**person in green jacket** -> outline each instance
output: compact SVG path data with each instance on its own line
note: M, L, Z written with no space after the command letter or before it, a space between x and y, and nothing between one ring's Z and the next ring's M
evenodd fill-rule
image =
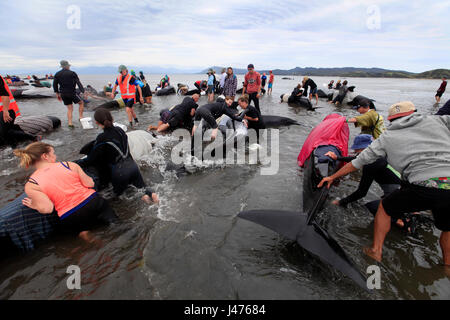
M376 140L385 130L384 122L383 117L374 110L369 107L369 102L364 101L359 105L354 108L362 115L348 119L348 123L354 123L356 127L361 127L361 134L371 134Z

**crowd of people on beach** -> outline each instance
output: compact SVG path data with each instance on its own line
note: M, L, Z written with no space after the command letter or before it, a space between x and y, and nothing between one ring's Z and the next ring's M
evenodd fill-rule
M366 100L354 107L360 115L347 118L347 122L361 128L361 134L356 137L352 147L356 154L351 157L339 157L330 151L327 156L348 163L332 176L324 178L318 187L329 186L337 179L356 170L363 170L358 190L343 199L332 202L343 207L365 196L374 180L382 187L384 194L371 210L375 217L374 238L372 247L364 251L376 260L380 260L384 241L392 222L410 233L414 227L415 218L404 214L431 210L436 228L442 231L440 241L445 265L450 266L450 108L449 102L434 115L421 115L413 103L407 101L395 103L389 108L387 121L391 122L387 129L383 118ZM13 150L22 167L35 169L25 185L26 197L22 204L43 214L57 213L63 230L85 236L87 230L100 223L109 223L117 221L117 216L106 200L98 194L92 178L85 173L84 168L93 167L97 170L101 183L101 188L111 183L116 196L121 195L129 185L145 190L142 199L146 203L159 203L158 195L148 188L136 163L130 153L127 136L122 129L113 125L113 118L109 110L98 108L94 115L95 122L104 131L83 151L88 157L74 162L57 160L53 146L39 141L40 137L25 137L34 142L24 148ZM201 120L212 130L212 139L216 138L218 131L217 119L224 115L235 121L243 122L248 128L257 130L265 128L259 103L268 81L268 95L272 94L274 75L270 70L269 77L256 71L253 64L249 64L244 79L242 94L237 100L237 78L231 67L223 69L219 81L212 69L208 71L208 79L196 81L195 86L200 92L184 98L181 103L170 109L161 110L158 124L149 126L147 130L155 130L159 133L180 128L189 129L193 137ZM139 124L134 108L135 103L151 103L152 91L142 72L138 76L123 65L119 65L117 79L103 88L104 94L113 99L119 92L124 103L130 127L134 127ZM83 118L84 107L83 100L77 93L76 86L83 95L87 94L77 74L70 70L70 64L62 59L61 70L54 75L53 88L58 98L67 108L68 126L73 129L73 104L79 104L79 118ZM13 120L21 113L11 93L6 80L2 77L0 83L0 138L7 142L9 136L18 134ZM318 85L306 75L292 94L318 100ZM330 103L340 105L348 89L348 81L331 81L326 87L340 91ZM170 79L166 74L159 83L159 89L170 87ZM438 103L446 88L446 79L444 79L436 95ZM203 91L208 95L208 103L199 107L198 103ZM215 94L222 94L224 98L214 102Z

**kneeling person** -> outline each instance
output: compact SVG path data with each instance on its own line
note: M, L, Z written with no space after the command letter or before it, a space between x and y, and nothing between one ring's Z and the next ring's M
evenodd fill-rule
M246 112L244 111L241 116L237 116L231 107L233 103L232 97L226 97L225 102L217 102L204 105L198 108L195 114L194 122L198 122L203 119L213 130L211 136L212 140L216 138L218 130L218 126L215 120L225 114L233 120L242 122L244 116ZM192 136L193 136L199 124L194 124L192 131Z
M168 130L174 130L180 127L183 127L190 130L192 126L192 120L198 107L197 103L200 96L197 94L195 94L191 97L185 97L182 103L174 107L170 111L169 109L165 109L160 112L160 120L157 126L149 126L147 130L157 130L157 132L162 132Z

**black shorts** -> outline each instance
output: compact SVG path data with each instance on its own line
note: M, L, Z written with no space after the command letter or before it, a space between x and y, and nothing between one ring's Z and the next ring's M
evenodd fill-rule
M442 231L450 231L450 190L430 188L411 184L402 184L401 188L391 193L382 200L382 204L387 214L393 218L397 219L402 218L404 213L409 213L427 210L431 210L433 215L436 227Z
M444 92L438 91L437 92L435 96L440 98L440 96L441 98Z
M79 104L81 100L81 99L76 93L70 94L63 93L62 92L61 97L63 101L64 105Z
M168 118L166 123L168 123L169 124L171 128L175 128L181 125L182 123L182 118L179 113L175 112L171 112Z
M129 108L133 108L133 107L135 103L135 99L123 99L124 102L126 107Z

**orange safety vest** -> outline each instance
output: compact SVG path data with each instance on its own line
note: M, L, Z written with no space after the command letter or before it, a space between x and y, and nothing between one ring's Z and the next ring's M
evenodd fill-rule
M15 113L16 117L21 115L17 104L6 82L2 76L0 76L1 80L2 80L7 91L8 92L10 101L9 110L13 110ZM0 112L4 111L3 110L3 104L1 100L0 101Z
M125 78L121 75L117 78L117 82L118 82L121 94L122 99L135 99L136 90L136 86L134 85L130 85L129 83L131 78L131 74L126 74Z

